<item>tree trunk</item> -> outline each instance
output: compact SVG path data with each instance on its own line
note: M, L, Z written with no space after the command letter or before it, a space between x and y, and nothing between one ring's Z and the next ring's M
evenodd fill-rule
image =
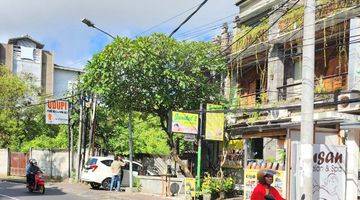
M183 162L180 158L177 152L172 133L168 131L168 128L166 124L167 120L166 119L168 118L161 115L159 115L161 120L160 121L162 129L167 133L168 137L168 143L170 147L171 151L171 156L174 161L179 164L180 168L184 173L185 176L193 178L193 176L186 163Z

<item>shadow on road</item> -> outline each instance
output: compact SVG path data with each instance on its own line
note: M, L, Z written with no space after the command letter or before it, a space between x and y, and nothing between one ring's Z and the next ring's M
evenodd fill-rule
M45 194L42 194L38 192L29 192L27 189L25 184L18 183L0 182L0 194L4 194L13 197L33 196L40 196L38 197L45 196L56 196L68 194L64 192L59 188L58 187L45 185Z

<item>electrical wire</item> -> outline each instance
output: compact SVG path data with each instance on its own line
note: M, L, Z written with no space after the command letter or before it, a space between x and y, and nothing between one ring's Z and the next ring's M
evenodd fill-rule
M199 6L201 4L196 4L196 5L180 13L176 14L176 15L165 20L155 25L154 25L147 29L137 34L136 37L137 37L149 31L166 23L182 15L195 8Z
M188 22L188 20L190 20L202 7L206 4L208 0L204 0L197 8L194 12L189 15L182 23L170 33L169 37L172 37L184 24Z

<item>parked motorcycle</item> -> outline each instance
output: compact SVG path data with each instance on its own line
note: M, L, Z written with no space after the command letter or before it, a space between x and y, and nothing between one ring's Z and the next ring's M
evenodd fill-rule
M35 179L32 184L27 184L27 188L29 192L38 192L42 194L46 193L45 192L45 181L43 173L39 172L38 171L35 175Z

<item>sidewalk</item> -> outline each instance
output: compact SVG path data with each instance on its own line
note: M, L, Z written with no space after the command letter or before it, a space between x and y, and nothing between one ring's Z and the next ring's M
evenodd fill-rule
M74 194L75 195L86 198L90 200L108 200L112 199L123 200L153 200L182 200L184 197L166 197L158 195L142 193L140 192L127 192L121 191L123 192L108 191L99 189L99 190L90 189L89 185L82 183L69 183L68 179L62 182L58 182L51 180L46 180L46 185L56 187L66 193ZM0 181L12 182L17 183L26 183L26 177L12 176L0 176Z
M159 195L140 193L142 192L123 192L107 191L99 189L99 190L90 189L90 186L82 183L67 183L61 182L63 183L52 183L55 184L65 192L78 195L78 196L83 197L89 199L96 199L96 200L100 199L102 200L107 199L130 200L128 199L135 200L171 200L169 199L174 200L181 199L181 200L184 198L174 197L164 197Z

